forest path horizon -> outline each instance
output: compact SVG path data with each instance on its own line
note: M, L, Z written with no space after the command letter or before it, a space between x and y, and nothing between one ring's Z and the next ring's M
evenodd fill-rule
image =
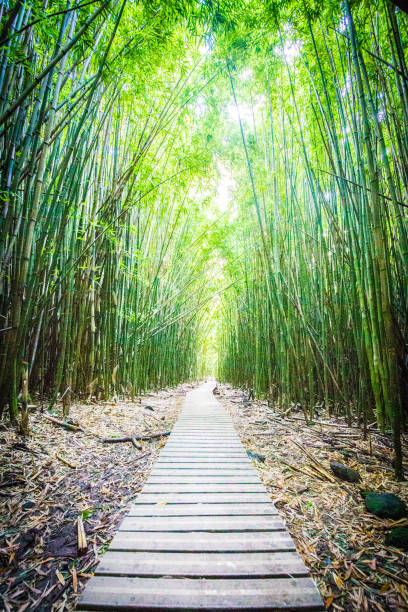
M187 394L181 413L147 481L120 527L86 587L79 602L77 610L164 610L263 610L324 610L319 593L291 538L278 514L237 435L230 417L213 395L215 383L210 381L202 384Z

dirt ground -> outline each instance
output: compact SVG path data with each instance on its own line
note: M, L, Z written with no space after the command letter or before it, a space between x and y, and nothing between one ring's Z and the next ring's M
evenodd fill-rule
M136 448L132 442L116 443L103 443L100 438L145 435L168 432L176 420L189 385L182 385L174 389L145 395L134 402L122 401L72 406L69 419L84 431L69 431L49 421L37 410L30 415L31 435L24 439L12 429L0 426L0 608L9 611L52 611L73 610L78 596L134 498L141 489L160 450L167 440L167 436L134 443L142 448ZM86 550L80 555L78 551L78 516L86 534ZM61 420L61 410L57 408L55 417Z
M228 385L218 385L219 399L231 415L239 435L247 450L259 456L253 462L277 507L282 515L304 561L318 585L327 609L353 611L381 611L408 610L408 555L401 550L385 546L385 534L395 526L408 526L408 518L397 521L379 519L366 511L362 492L385 492L397 494L407 503L408 497L407 483L399 483L393 480L391 439L372 432L364 442L359 429L348 427L343 419L331 419L323 410L317 419L323 424L306 425L301 412L295 408L285 417L264 401L248 401L245 393ZM330 469L330 461L342 462L360 472L361 482L353 484L343 482L333 476ZM408 459L408 446L405 439L404 450ZM407 459L404 467L408 470Z

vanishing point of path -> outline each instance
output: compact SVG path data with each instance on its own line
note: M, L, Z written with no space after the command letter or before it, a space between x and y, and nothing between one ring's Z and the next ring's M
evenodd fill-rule
M212 394L213 384L207 383L188 393L180 416L143 490L125 518L82 595L78 610L324 610L321 598L288 533L236 434L230 417Z

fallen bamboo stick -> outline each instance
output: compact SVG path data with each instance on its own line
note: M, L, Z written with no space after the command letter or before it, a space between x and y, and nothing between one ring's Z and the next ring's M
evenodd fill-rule
M80 554L84 554L87 550L87 542L82 517L78 515L77 524L78 546L78 553Z
M56 454L55 457L63 463L69 467L73 469L77 469L78 466L75 464L71 463L66 459L59 454Z
M151 455L151 451L147 451L135 457L135 460L138 461L146 457Z
M338 482L324 467L316 458L316 457L301 445L300 444L293 440L292 441L293 443L304 452L309 459L314 463L316 467L313 469L315 469L323 475L330 481L334 483Z
M309 466L302 466L302 468L300 468L288 462L283 459L278 457L275 455L269 454L268 458L275 460L279 462L293 470L297 471L306 475L310 477L316 477L322 478L321 474L316 473L311 470Z
M105 443L118 443L133 442L135 439L130 436L126 436L124 437L104 438L100 440Z
M101 441L107 443L116 443L131 442L135 445L135 440L147 440L159 438L170 435L170 431L166 432L162 432L154 434L148 435L139 435L129 436L114 438L101 438Z
M49 415L44 414L43 417L54 424L64 428L70 431L85 431L79 426L73 425L64 421L61 421Z
M165 431L167 432L160 432L155 434L139 436L140 435L135 435L134 437L139 440L147 440L159 438L167 436L169 436L171 432L169 431Z
M140 450L142 449L142 445L137 442L135 438L132 438L131 441L132 445L137 449Z

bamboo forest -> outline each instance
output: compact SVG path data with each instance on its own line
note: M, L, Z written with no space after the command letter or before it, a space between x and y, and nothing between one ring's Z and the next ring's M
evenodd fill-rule
M366 611L408 610L408 10L401 0L0 0L0 609L17 612L40 610L327 610Z

